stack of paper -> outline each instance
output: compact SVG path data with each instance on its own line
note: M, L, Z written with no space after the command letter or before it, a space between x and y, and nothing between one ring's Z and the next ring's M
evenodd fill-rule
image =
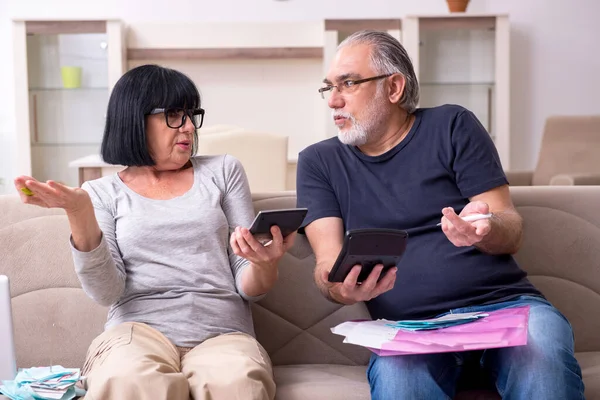
M463 351L524 345L527 343L527 334L529 311L529 306L523 306L482 313L452 314L439 318L428 320L391 321L383 319L372 321L352 321L343 323L331 329L334 334L345 336L344 342L363 346L380 355L422 354Z
M489 316L490 314L473 312L474 313L448 314L444 316L432 319L422 320L405 320L389 323L389 326L396 328L413 331L420 330L428 330L444 328L469 323L481 318Z
M85 392L81 389L75 388L75 384L82 378L79 369L69 369L59 365L48 367L37 367L20 370L14 381L3 381L0 387L0 392L12 400L43 400L47 399L52 400L67 400L72 399L76 396L82 396Z

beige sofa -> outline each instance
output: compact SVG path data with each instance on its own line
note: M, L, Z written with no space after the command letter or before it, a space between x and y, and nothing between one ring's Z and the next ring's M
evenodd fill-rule
M107 310L95 304L84 295L74 274L67 242L69 231L66 218L61 211L43 209L22 205L16 196L0 196L0 272L11 277L18 366L23 367L53 363L71 367L81 366L86 349L92 338L101 332ZM314 260L310 247L303 236L299 236L295 245L282 261L280 279L274 290L253 309L257 335L272 357L278 386L277 399L287 400L298 399L369 399L369 390L365 375L365 367L370 353L359 347L342 343L342 337L331 334L330 328L345 320L369 317L362 303L348 308L326 302L315 289L312 279ZM512 187L511 192L515 202L525 219L524 245L516 258L530 274L532 280L570 320L575 329L577 356L582 366L588 399L600 399L600 212L600 187L534 187ZM254 199L256 210L289 207L296 205L294 192L255 194ZM462 392L458 398L494 398L487 395Z

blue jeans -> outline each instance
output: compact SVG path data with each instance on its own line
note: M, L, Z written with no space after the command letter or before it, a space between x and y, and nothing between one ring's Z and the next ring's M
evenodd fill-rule
M584 386L579 365L574 356L574 339L571 325L563 315L547 301L539 297L529 296L522 296L510 301L482 306L469 307L451 310L452 313L479 311L490 311L513 306L530 305L530 310L527 345L486 350L478 353L466 352L394 356L372 356L367 371L373 400L430 399L452 399L455 395L457 383L464 362L467 357L474 354L479 355L479 365L490 372L499 394L506 400L554 400L573 400L584 399Z

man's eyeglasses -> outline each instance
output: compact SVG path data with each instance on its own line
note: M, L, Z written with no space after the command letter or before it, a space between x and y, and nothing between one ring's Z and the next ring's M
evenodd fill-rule
M202 126L205 110L201 108L194 109L172 108L154 108L149 114L151 115L164 113L165 119L167 126L173 129L180 129L186 122L186 118L189 118L196 129L198 129Z
M334 85L330 84L324 87L317 89L323 99L330 96L334 88L338 88L337 89L339 93L345 92L350 93L356 89L359 84L388 77L394 74L387 74L363 79L355 80L345 80L338 85Z

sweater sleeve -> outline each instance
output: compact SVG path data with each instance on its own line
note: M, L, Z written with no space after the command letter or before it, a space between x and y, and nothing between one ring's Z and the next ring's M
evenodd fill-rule
M116 239L115 232L115 221L112 213L97 191L86 181L82 186L90 195L98 223L102 232L101 242L98 247L88 252L79 251L74 247L72 235L69 240L76 273L82 285L83 291L92 299L103 306L109 306L119 301L125 289L126 273Z
M232 156L224 156L225 192L222 205L225 214L228 221L230 237L236 226L249 227L253 219L254 211L249 184L241 162ZM259 296L249 296L242 290L242 278L244 270L249 266L249 261L235 254L228 243L228 254L231 267L235 280L236 289L242 298L248 301L254 302L264 297L264 294Z

